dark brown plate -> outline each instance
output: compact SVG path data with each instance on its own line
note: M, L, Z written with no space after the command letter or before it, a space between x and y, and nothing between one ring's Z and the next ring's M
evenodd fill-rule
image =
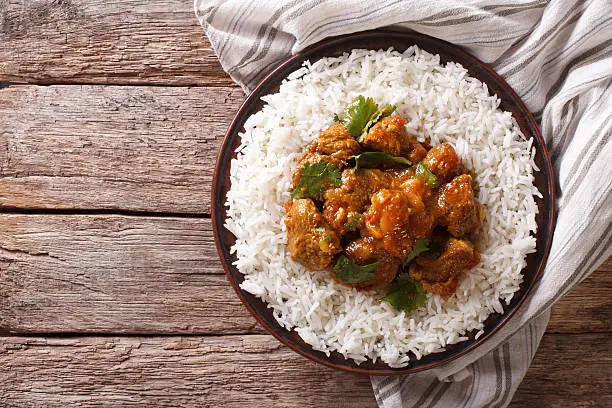
M452 44L422 34L375 30L325 40L306 49L284 62L263 80L247 98L236 115L228 130L217 161L213 183L213 202L212 215L215 238L219 254L228 278L241 300L259 322L280 341L299 353L313 360L328 366L349 371L373 375L403 374L425 370L450 361L478 347L497 331L514 315L541 274L550 248L555 219L554 215L555 207L553 174L549 155L535 120L517 95L506 82L484 63ZM501 109L512 113L525 136L533 138L536 149L535 163L541 170L535 174L535 184L543 195L537 202L539 212L535 219L538 225L537 240L537 252L528 256L522 285L510 304L504 307L504 314L492 314L485 322L483 335L476 341L474 332L469 333L469 340L447 346L445 351L426 356L404 368L394 369L379 361L375 363L369 360L359 365L335 352L328 357L324 353L314 350L300 338L296 332L285 329L274 319L271 309L261 300L249 293L242 291L238 285L245 279L233 264L236 256L229 253L235 237L223 227L226 216L225 200L230 186L229 176L230 160L236 156L235 149L239 143L238 133L244 130L243 126L248 117L260 110L264 106L260 98L265 95L277 92L281 81L292 72L300 68L305 60L315 61L323 57L338 56L355 48L384 49L391 47L402 52L412 44L434 54L439 54L442 64L451 61L460 63L468 70L470 75L486 83L490 91L501 99Z

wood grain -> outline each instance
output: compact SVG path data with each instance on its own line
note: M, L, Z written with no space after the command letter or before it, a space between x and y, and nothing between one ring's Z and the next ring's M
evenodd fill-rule
M211 85L235 86L230 78L223 71L194 14L193 1L179 0L133 0L128 2L120 0L1 0L0 8L0 82L48 84L68 83L83 84Z
M0 329L18 333L145 333L208 334L262 332L226 281L215 248L209 219L159 217L133 217L113 215L40 215L0 214L0 312ZM612 261L608 262L555 306L549 332L570 333L594 331L609 331L612 312L610 295Z
M577 335L565 334L561 335L548 334L544 336L533 362L517 391L509 408L531 408L535 407L550 408L585 407L612 407L612 352L610 347L612 338L609 332L604 334L581 334Z
M7 337L0 339L0 404L4 407L55 406L89 407L102 405L127 407L151 405L157 407L253 407L257 406L276 407L376 407L368 377L337 371L306 360L267 335L242 336L166 338L146 337L33 338Z
M212 334L262 332L226 280L217 257L209 219L160 218L112 216L36 215L5 215L0 216L0 330L15 332L46 333L74 332L87 333L193 333Z
M214 337L136 337L38 338L8 337L0 338L0 400L6 407L70 405L80 407L105 405L116 406L141 406L147 404L158 406L241 406L301 407L306 406L331 407L374 407L375 402L367 377L332 370L306 360L266 335ZM511 408L532 408L537 400L537 407L602 407L611 405L612 354L609 349L609 334L562 335L549 333L544 339L531 368L511 404ZM577 337L585 347L576 347Z
M12 86L0 90L0 116L2 120L0 131L0 207L71 209L114 209L138 211L192 213L208 213L210 208L210 192L216 156L227 127L244 96L240 89L228 87L191 88L114 86Z

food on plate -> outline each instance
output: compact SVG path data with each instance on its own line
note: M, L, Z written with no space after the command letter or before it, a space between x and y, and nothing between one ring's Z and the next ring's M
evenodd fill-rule
M408 312L425 299L417 293L428 292L438 294L446 301L455 291L461 274L478 263L479 257L469 235L478 230L484 220L484 213L474 193L472 178L450 144L442 143L431 147L429 143L421 143L404 126L407 120L393 113L396 107L390 106L380 109L373 100L360 95L351 102L341 116L336 116L337 123L324 130L306 149L293 173L293 199L285 204L287 215L284 220L291 257L311 271L333 268L333 277L337 282L360 289L384 288L393 293L394 283L411 280L413 291L382 298L398 309Z
M327 353L337 352L358 363L368 360L383 362L391 367L404 367L426 355L442 351L448 346L484 334L484 322L492 313L502 313L520 287L527 254L535 251L536 216L537 210L532 141L524 137L511 114L499 108L500 100L460 65L452 62L441 64L439 57L412 46L405 51L383 50L355 50L338 57L323 58L305 65L285 79L277 92L263 97L264 107L247 120L231 166L225 226L235 237L234 265L245 276L240 289L264 300L281 326L294 331L314 349Z

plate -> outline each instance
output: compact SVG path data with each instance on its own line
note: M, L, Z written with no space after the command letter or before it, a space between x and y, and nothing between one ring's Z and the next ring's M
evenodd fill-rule
M513 89L487 65L455 45L422 34L381 30L376 30L338 37L329 38L308 48L286 60L263 80L245 100L228 129L217 160L213 181L212 200L212 218L216 244L227 277L241 300L261 325L280 341L295 351L319 363L338 369L370 375L387 375L412 373L429 369L448 362L482 345L514 315L542 273L550 249L555 219L555 202L553 172L549 155L535 120ZM503 313L490 315L484 323L484 334L475 340L476 331L468 333L469 340L447 346L445 351L428 355L402 368L392 368L380 361L375 363L369 360L358 365L351 359L346 359L336 351L329 355L315 350L302 340L296 332L285 329L274 318L271 310L263 301L238 287L245 278L233 264L236 258L229 252L236 238L223 226L226 218L226 195L230 187L229 171L232 158L236 157L235 149L239 144L239 132L244 131L243 125L251 115L263 108L261 97L278 91L280 83L292 72L300 68L305 60L313 62L324 57L335 57L356 48L377 49L387 49L391 47L401 52L413 44L430 53L439 55L441 64L451 61L458 62L474 77L487 84L491 94L496 94L501 100L501 109L512 113L524 135L532 138L536 149L535 162L540 171L535 173L535 184L543 195L543 199L536 199L538 210L536 221L538 228L536 239L536 252L527 256L527 265L523 271L523 282L509 305L505 305Z

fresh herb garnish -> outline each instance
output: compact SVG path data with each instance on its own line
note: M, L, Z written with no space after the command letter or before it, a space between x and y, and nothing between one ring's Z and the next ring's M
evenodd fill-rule
M426 300L426 292L419 281L411 279L408 273L404 272L399 274L395 280L388 288L386 296L381 300L390 303L395 309L408 313L415 308L423 305Z
M434 259L438 258L441 254L443 249L440 244L427 238L422 239L417 239L414 244L412 250L404 261L402 266L408 266L409 263L417 257L421 255L427 256L429 258Z
M430 247L429 246L431 241L427 238L422 239L417 239L414 244L412 250L404 261L403 264L404 266L408 265L411 261L423 253L429 251Z
M335 165L321 161L317 163L305 163L302 168L301 176L298 184L292 193L292 197L296 199L305 198L310 198L320 200L322 196L323 190L325 185L328 184L335 186L339 186L342 184L341 177L341 173Z
M383 118L389 116L394 112L396 108L395 105L388 105L384 107L381 112L380 118Z
M349 258L343 255L341 255L338 259L333 269L336 279L342 282L353 284L367 282L375 278L377 276L374 272L378 266L378 261L367 265L359 265Z
M371 127L383 118L391 115L395 111L396 107L393 105L388 105L380 111L378 115L377 115L368 122L361 133L357 138L357 142L362 143Z
M347 217L347 221L344 226L348 231L352 231L356 230L358 224L365 217L361 214L357 213L352 213Z
M343 124L349 133L359 141L375 123L383 117L388 116L395 110L395 106L389 105L381 110L371 97L365 98L361 95L358 96L349 103L342 114L333 116L335 121Z
M423 162L419 162L416 166L415 171L416 175L422 178L425 182L427 184L432 188L437 188L439 185L439 181L436 175L432 173L428 167Z
M382 152L364 152L358 155L349 157L348 162L350 166L355 167L355 169L364 168L376 168L381 169L402 168L411 166L412 164L408 159L399 156L395 156Z

